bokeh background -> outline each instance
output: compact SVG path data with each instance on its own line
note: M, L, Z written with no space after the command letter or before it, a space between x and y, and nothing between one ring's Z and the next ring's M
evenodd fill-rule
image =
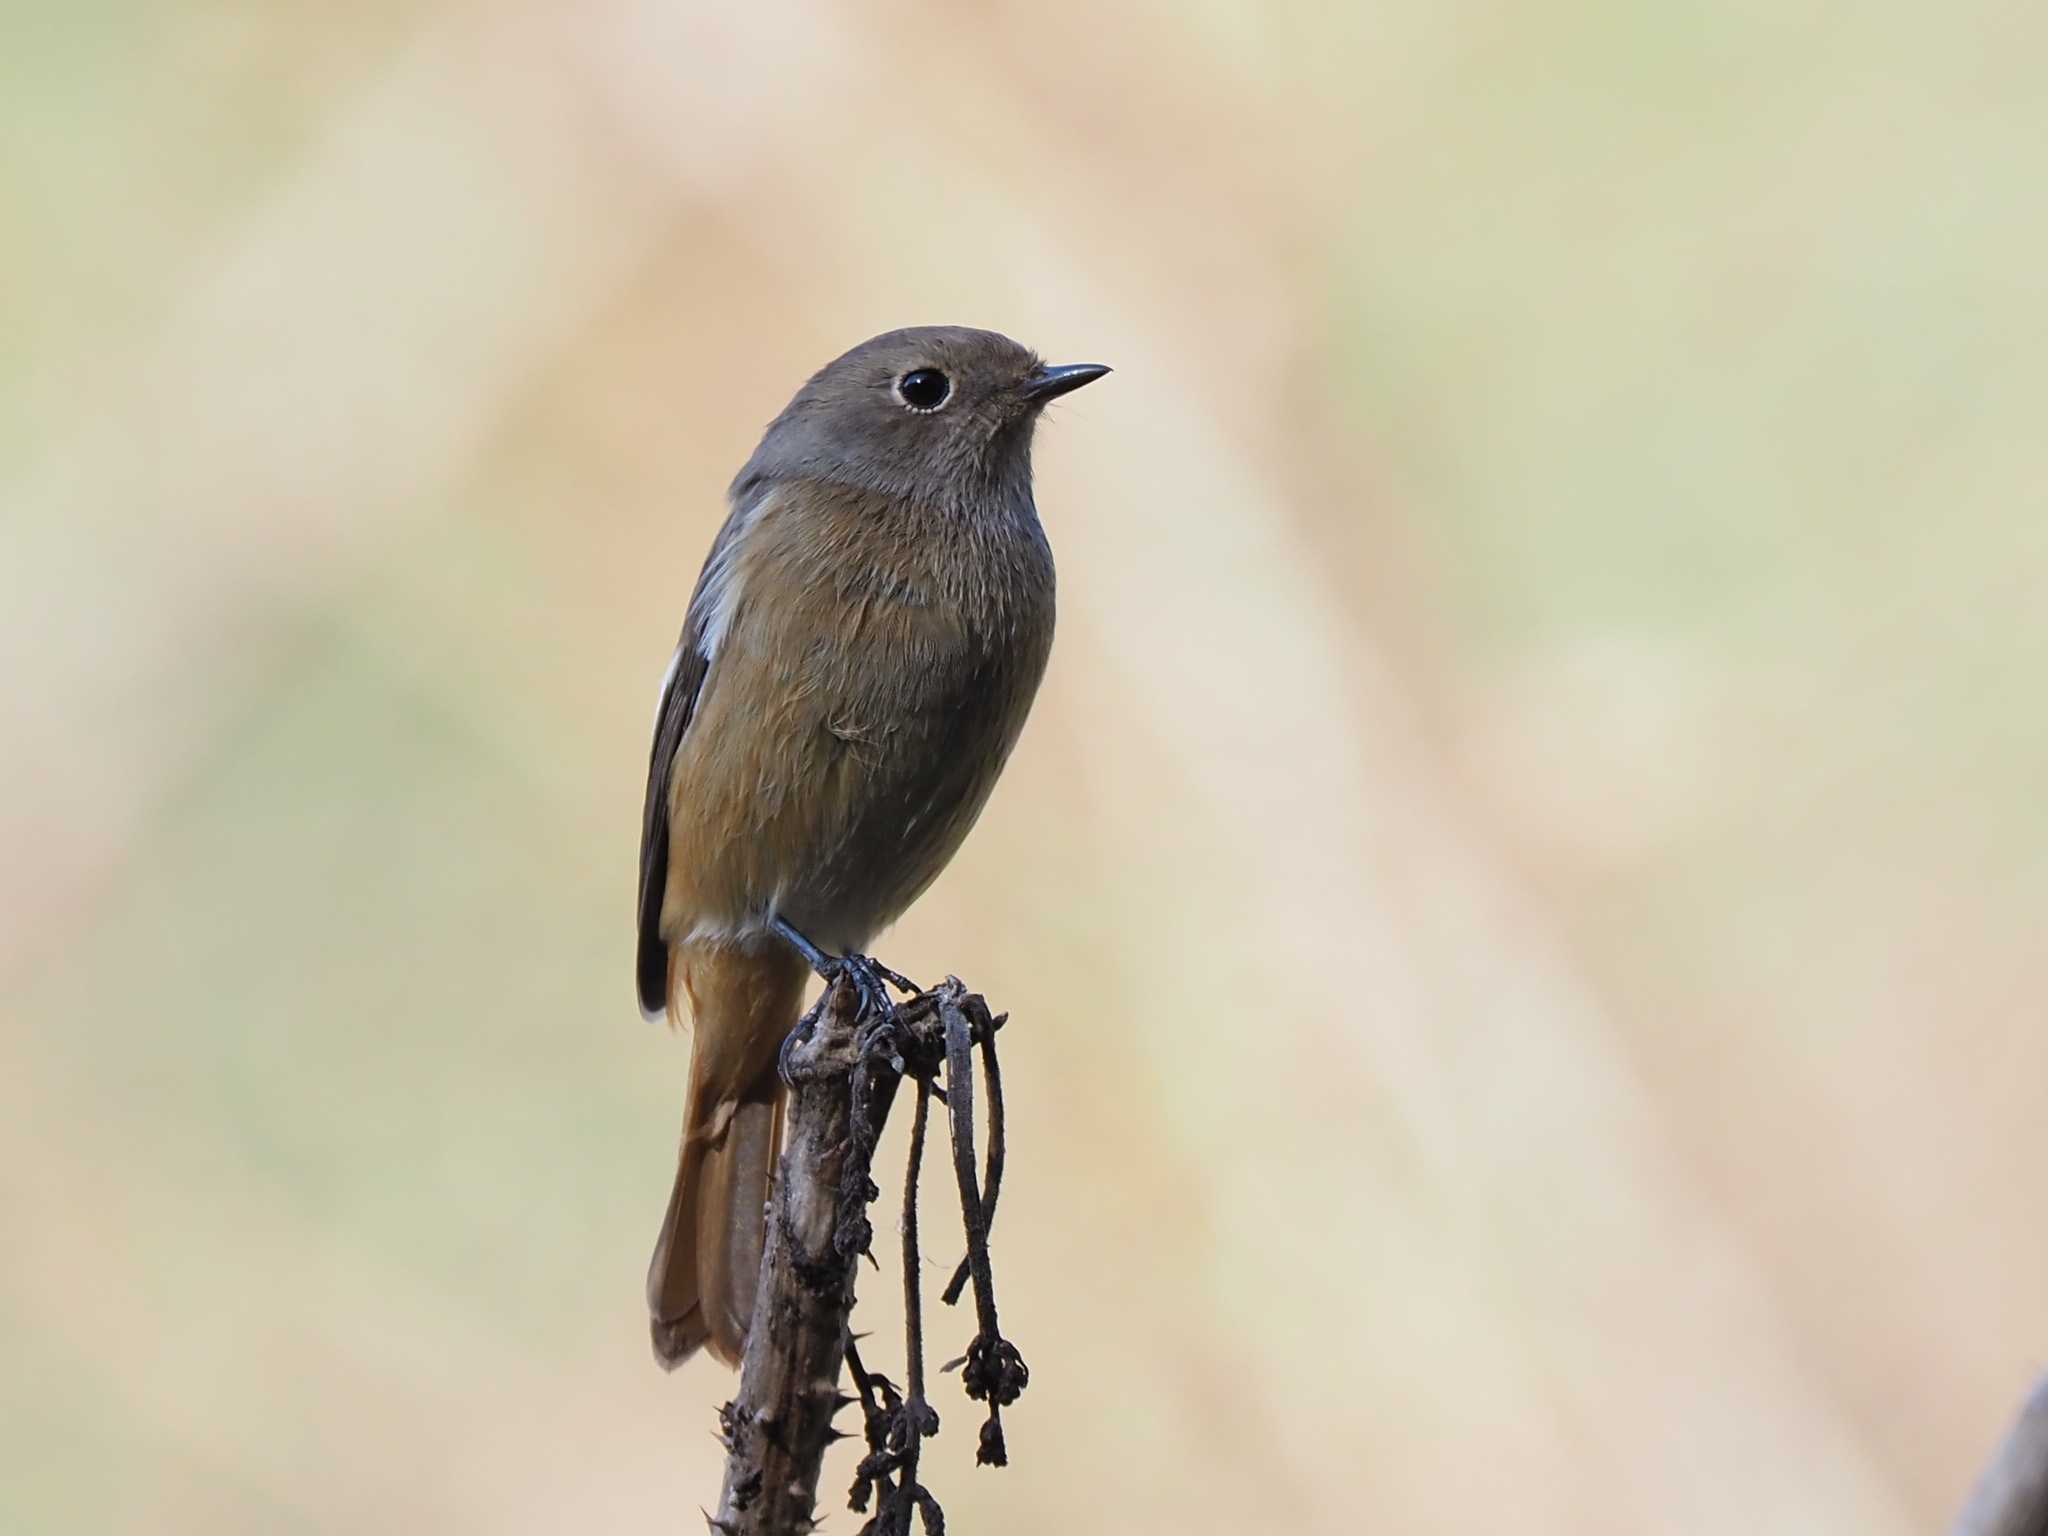
M1057 408L1039 443L1040 499L1062 567L1062 630L1047 688L1003 787L957 865L880 949L919 977L956 970L1012 1011L1013 1163L996 1250L1006 1319L1034 1368L1002 1473L970 1469L974 1416L948 1377L933 1479L959 1531L1917 1532L1940 1528L2048 1351L2048 610L2048 153L2048 10L2028 4L1026 4L131 4L11 7L0 72L0 657L8 677L0 771L0 1526L11 1531L688 1531L716 1495L719 1370L650 1364L639 1287L669 1179L687 1044L638 1020L629 987L632 878L651 700L731 472L805 373L871 331L932 319L988 325L1117 375ZM886 1284L869 1284L878 1358L895 1356Z

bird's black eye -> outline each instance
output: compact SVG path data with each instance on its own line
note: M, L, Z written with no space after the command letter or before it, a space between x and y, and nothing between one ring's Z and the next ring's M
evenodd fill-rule
M950 393L950 382L944 373L932 368L919 368L906 373L897 381L897 393L907 408L920 413L935 411L944 404Z

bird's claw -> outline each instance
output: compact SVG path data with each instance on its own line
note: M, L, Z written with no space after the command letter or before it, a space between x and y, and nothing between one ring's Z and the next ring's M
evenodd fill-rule
M778 1077L785 1087L795 1088L797 1076L795 1057L798 1050L809 1043L816 1029L818 1011L814 1009L805 1013L798 1023L785 1037L778 1050L777 1067Z
M894 1023L899 1017L898 1006L889 993L890 984L912 996L920 990L905 978L865 955L850 952L832 963L827 985L835 985L843 978L855 988L859 1003L859 1016L864 1020Z

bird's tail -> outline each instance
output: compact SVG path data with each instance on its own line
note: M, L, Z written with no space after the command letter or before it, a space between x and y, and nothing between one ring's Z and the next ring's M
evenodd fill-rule
M781 1089L775 1066L779 1046L796 1019L805 974L800 961L781 949L687 946L674 970L686 989L696 1022L686 1120L676 1178L647 1279L653 1349L662 1366L672 1370L703 1346L727 1365L737 1365L746 1345L765 1238L765 1206L780 1139Z

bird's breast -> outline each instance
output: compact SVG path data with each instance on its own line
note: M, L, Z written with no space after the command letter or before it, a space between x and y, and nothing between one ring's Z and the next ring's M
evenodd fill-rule
M1052 571L1042 536L1003 538L983 529L914 528L872 510L864 519L763 517L736 561L728 621L671 778L671 885L672 927L748 925L777 910L828 947L858 947L909 904L949 860L982 808L1021 729L1049 655L1053 613Z

